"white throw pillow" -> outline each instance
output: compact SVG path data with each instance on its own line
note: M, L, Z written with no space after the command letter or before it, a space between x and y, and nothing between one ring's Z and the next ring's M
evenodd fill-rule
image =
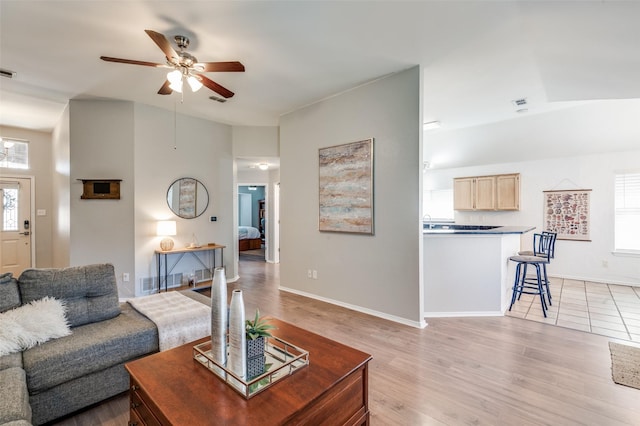
M62 337L71 334L66 315L66 308L63 302L54 298L45 297L0 314L0 356L25 350L54 338Z

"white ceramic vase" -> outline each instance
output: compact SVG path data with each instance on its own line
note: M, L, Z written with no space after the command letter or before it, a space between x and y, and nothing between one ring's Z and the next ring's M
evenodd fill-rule
M211 354L214 360L224 367L227 363L227 344L228 322L227 293L227 289L226 276L224 267L215 267L211 290Z
M229 348L228 361L227 368L243 380L246 378L246 337L245 310L242 290L233 290L230 304L229 315Z

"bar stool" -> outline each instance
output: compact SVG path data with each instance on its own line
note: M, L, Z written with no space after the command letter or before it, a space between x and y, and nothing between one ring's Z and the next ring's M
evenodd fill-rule
M554 237L548 234L534 234L534 246L533 255L521 255L511 256L509 260L517 263L512 295L509 311L510 311L517 298L519 300L522 294L530 294L539 295L543 314L546 318L547 303L545 296L551 306L551 298L549 292L548 278L546 272L546 266L550 261L550 249L551 241ZM530 265L536 269L536 278L527 278L527 270ZM539 247L547 247L546 253L538 252Z
M534 234L533 245L533 250L527 251L522 251L518 252L518 255L531 256L539 256L548 258L550 264L550 259L554 259L555 249L555 244L557 236L557 232L543 231L539 234ZM546 288L546 292L549 303L551 306L551 293L549 287L549 282L547 274L546 263L542 264L544 276L544 281ZM552 238L543 238L543 236L547 236Z

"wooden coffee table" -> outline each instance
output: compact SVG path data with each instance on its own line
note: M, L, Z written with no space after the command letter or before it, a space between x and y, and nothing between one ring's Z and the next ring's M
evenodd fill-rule
M135 425L303 425L354 425L369 424L368 393L368 363L371 359L371 355L276 319L269 319L270 323L278 327L272 334L309 352L309 365L303 368L249 399L245 399L214 374L193 358L193 346L208 339L203 339L166 351L158 353L127 363L125 367L131 375L130 397L131 401L130 424Z

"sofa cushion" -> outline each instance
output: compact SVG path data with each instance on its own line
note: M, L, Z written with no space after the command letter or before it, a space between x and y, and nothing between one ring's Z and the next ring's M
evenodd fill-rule
M0 274L0 313L4 312L21 305L20 292L19 294L18 285L16 279L12 277L11 273Z
M119 314L120 310L114 268L112 264L98 264L58 269L27 269L18 277L18 282L22 303L26 303L49 296L64 300L67 310L67 317L69 324L73 327L113 318Z
M12 421L7 423L3 423L2 426L32 426L32 423L28 422L30 421L22 420L15 420L17 421Z
M31 395L41 392L60 384L141 356L158 351L158 334L155 324L126 304L122 304L120 315L111 319L74 328L72 335L47 342L23 352L23 362L27 377L28 388Z
M16 352L8 355L0 356L0 371L5 369L14 367L18 367L22 368L23 364L22 363L22 352Z
M20 368L15 367L0 371L0 382L3 386L0 386L0 424L21 420L31 421L31 408L29 404L29 395L26 382L25 371Z

